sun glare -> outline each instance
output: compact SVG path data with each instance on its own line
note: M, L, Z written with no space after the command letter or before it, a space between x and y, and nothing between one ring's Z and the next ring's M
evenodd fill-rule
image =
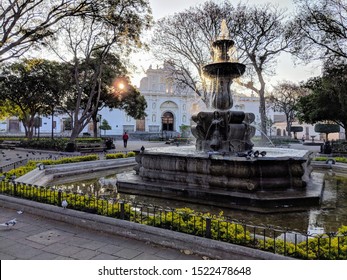
M119 89L122 90L126 87L125 86L124 83L119 83L118 86Z

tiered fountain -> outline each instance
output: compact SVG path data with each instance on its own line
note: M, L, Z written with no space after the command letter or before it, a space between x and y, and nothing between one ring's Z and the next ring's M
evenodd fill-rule
M212 87L209 103L211 107L210 111L200 112L191 118L195 123L191 130L196 139L196 148L187 146L173 147L154 149L146 149L138 153L136 160L138 164L134 173L125 173L118 177L118 188L120 192L145 195L225 207L264 212L291 210L297 210L305 207L319 204L322 188L319 184L308 183L307 162L307 151L287 149L264 148L255 152L251 140L255 133L255 129L251 124L254 120L254 114L231 110L233 102L230 86L235 78L242 76L245 71L245 65L237 62L233 56L234 46L234 41L229 38L229 32L223 20L220 36L212 43L213 57L213 63L203 66L204 75L210 79Z

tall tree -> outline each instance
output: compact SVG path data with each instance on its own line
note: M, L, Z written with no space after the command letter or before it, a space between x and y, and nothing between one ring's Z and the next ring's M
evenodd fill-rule
M294 31L301 36L301 40L298 40L295 46L297 55L306 59L322 59L326 60L329 56L332 60L337 57L343 58L347 58L347 0L297 0L296 2L297 12L295 16L296 20L295 19Z
M285 11L269 4L250 7L245 5L239 4L235 12L234 19L231 23L238 47L242 51L244 62L248 70L248 81L244 81L240 80L240 84L253 91L260 97L260 107L259 107L261 122L261 129L266 135L266 110L265 97L267 78L275 73L276 60L281 53L289 51L292 45L296 42L297 38L296 34L292 30L292 23L286 20Z
M90 14L93 9L93 1L87 0L54 0L50 1L42 0L8 0L0 2L0 62L16 57L19 57L27 51L34 45L38 46L42 39L52 35L54 33L57 22L67 17L72 17Z
M297 107L297 116L301 121L312 124L319 122L324 122L329 121L337 124L344 128L345 132L345 137L347 140L347 98L346 94L347 90L347 64L342 64L326 67L321 77L310 78L303 86L311 90L310 94L300 98Z
M202 67L206 64L211 61L211 42L216 39L220 31L220 26L223 19L228 18L234 9L229 2L225 2L218 4L212 1L208 1L201 6L193 7L182 12L161 19L156 23L152 41L152 47L154 55L159 61L163 61L171 65L171 73L168 73L177 83L188 87L195 91L203 100L207 100L207 90L205 81L202 71Z
M77 19L66 19L60 29L60 38L65 45L66 52L70 57L66 57L67 60L72 57L71 63L74 75L74 98L73 125L70 140L73 141L97 113L101 96L104 70L107 65L107 60L112 52L125 56L131 52L133 48L141 47L141 43L140 36L142 31L150 27L151 22L150 9L148 1L142 0L134 0L130 1L95 1L94 6L93 15ZM51 48L62 58L62 52L55 47ZM95 55L98 59L93 59Z
M59 100L63 100L68 88L66 77L66 68L62 64L45 60L35 59L31 59L9 65L2 70L0 81L0 98L7 102L8 109L22 121L27 138L31 139L33 136L35 122L34 121L36 116L49 113L53 104L59 105Z
M272 93L268 99L268 102L272 105L270 105L274 111L282 112L285 114L288 134L291 138L291 129L293 121L295 120L296 106L299 98L308 94L307 90L291 82L285 81L275 86Z
M285 12L272 5L254 6L244 5L240 3L236 6L232 6L228 1L219 4L209 0L204 4L163 19L158 22L154 35L153 44L157 49L155 53L159 59L170 61L179 71L175 78L185 83L195 90L206 100L206 88L204 91L204 78L201 69L210 59L211 52L210 45L219 33L222 19L226 19L232 38L236 43L239 61L247 65L247 76L237 82L255 92L260 98L261 128L266 135L266 121L265 92L267 75L273 75L277 57L282 51L287 51L296 39L295 35L291 30L290 24L285 22Z

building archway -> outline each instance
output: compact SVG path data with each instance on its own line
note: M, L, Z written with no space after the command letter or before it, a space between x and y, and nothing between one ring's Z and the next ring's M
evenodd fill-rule
M168 112L164 112L164 114L162 116L162 131L173 131L174 129L174 116L171 112L167 111Z

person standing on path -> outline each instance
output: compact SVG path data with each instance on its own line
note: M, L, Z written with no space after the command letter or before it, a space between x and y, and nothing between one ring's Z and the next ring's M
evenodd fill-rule
M123 140L124 148L128 147L127 146L127 142L129 137L127 133L128 132L124 132L123 136Z

